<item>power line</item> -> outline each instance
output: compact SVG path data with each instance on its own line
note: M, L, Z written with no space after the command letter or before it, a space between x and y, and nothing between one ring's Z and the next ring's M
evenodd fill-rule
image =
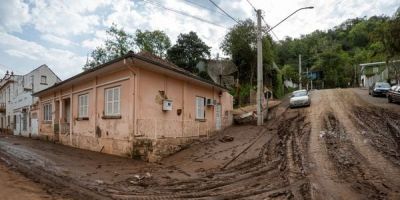
M158 7L175 13L189 17L193 18L206 23L216 26L226 29L228 29L227 28L223 26L208 20L206 20L197 16L192 15L182 11L166 7L160 3L158 2L147 0L143 0L144 2L149 3Z
M251 0L246 0L250 6L254 9L255 12L257 12L257 10L254 5L249 1ZM268 29L270 28L270 27L262 15L261 18L265 24ZM274 37L279 41L279 39L273 31L271 31Z
M230 15L224 10L216 4L213 0L209 0L211 3L224 13L230 18L237 23L240 24L240 22L238 21Z
M248 3L254 10L256 13L257 10L254 5L249 1L251 0L246 0Z
M194 2L190 0L182 0L180 1L184 1L192 5L192 6L196 6L194 7L205 9L211 12L215 12L221 15L225 16L224 13L220 12L222 11L217 10L213 10L205 6L198 3Z
M261 18L265 24L268 30L269 28L270 30L270 27L268 23L266 21L262 15ZM273 36L279 41L279 39L276 34L272 31L271 31Z

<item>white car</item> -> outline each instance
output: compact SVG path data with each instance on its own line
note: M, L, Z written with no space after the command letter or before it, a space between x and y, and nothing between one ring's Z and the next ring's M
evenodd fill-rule
M292 93L290 100L290 108L304 106L310 106L311 102L311 99L307 90L297 90Z

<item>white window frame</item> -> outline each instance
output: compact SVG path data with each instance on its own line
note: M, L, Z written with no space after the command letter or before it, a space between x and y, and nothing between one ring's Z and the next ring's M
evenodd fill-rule
M47 76L42 75L41 78L41 82L39 83L43 84L47 84Z
M47 104L43 104L43 120L47 122L51 122L52 120L52 104L50 103L45 103Z
M78 96L78 115L80 118L87 117L88 117L89 105L89 95L87 92L86 94L82 94Z
M116 87L108 88L105 89L105 93L104 98L105 96L104 102L105 102L104 106L104 110L105 116L119 116L121 115L120 111L121 105L120 96L121 98L121 87L119 86Z
M204 120L205 118L205 104L206 98L204 97L196 96L195 104L196 114L196 120Z

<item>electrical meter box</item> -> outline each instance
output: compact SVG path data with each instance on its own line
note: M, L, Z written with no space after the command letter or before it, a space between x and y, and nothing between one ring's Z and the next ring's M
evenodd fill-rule
M163 111L171 111L172 109L172 104L173 106L172 100L163 100Z

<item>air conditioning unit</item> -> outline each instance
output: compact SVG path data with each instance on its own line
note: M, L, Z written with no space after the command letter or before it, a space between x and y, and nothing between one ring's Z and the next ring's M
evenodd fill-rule
M213 106L217 104L216 100L212 99L207 99L206 101L206 105L209 106Z
M172 104L173 106L172 100L163 100L163 111L171 111L172 109Z

